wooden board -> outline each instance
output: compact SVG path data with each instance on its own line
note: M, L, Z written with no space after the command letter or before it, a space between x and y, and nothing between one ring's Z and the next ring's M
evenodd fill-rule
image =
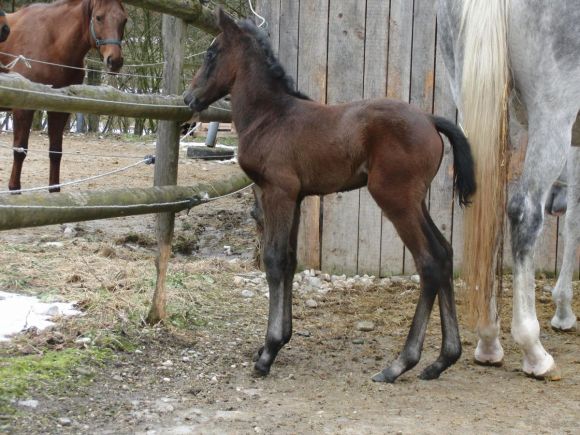
M413 34L413 13L412 2L405 0L391 0L390 6L387 90L387 97L405 101L409 101L411 66L412 38ZM382 221L381 250L381 258L380 275L385 276L403 273L403 258L404 246L390 221L383 216Z
M299 7L300 3L297 1L282 1L280 4L280 29L279 33L280 37L279 42L279 59L288 74L295 79L297 78L298 62L298 38L299 16Z
M388 34L389 2L381 0L367 0L365 39L365 60L363 97L366 99L382 97L386 96L386 85L388 54ZM362 188L360 192L359 208L358 275L366 274L380 276L381 248L382 212L369 193L367 188Z
M431 0L414 0L413 21L413 33L411 59L411 75L410 102L424 111L431 114L433 110L435 66L435 23L434 2ZM415 263L409 250L405 248L404 261L404 274L412 274L416 273ZM429 201L427 197L427 204L429 207Z
M298 88L312 99L322 103L326 103L326 79L328 28L328 10L329 4L328 0L310 0L300 2L299 32L298 75L297 80ZM300 228L298 240L298 259L300 268L309 268L320 269L320 204L320 197L306 197L302 204Z
M444 140L444 154L439 171L431 185L429 199L429 209L432 219L446 239L451 243L452 239L454 200L453 185L453 169L454 161L451 147L446 137L442 136ZM445 68L442 55L438 43L435 47L435 68L434 89L433 112L439 116L443 116L451 120L456 121L456 108L453 99L451 89ZM456 253L454 259L454 263L459 258ZM437 32L437 43L440 35Z
M361 99L363 95L364 65L365 3L358 0L330 0L329 18L327 103L332 104ZM359 191L324 196L323 206L322 269L331 273L340 272L352 275L357 274L358 256L358 219Z
M280 0L260 0L256 5L256 9L258 12L266 21L263 27L268 34L270 39L273 50L276 56L278 56L279 43L280 39Z

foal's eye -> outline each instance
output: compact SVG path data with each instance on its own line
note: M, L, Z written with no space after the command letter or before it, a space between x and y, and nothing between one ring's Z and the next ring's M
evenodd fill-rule
M207 51L206 54L206 59L207 61L211 61L211 60L215 59L216 55L217 54L213 51Z
M98 22L102 22L103 20L103 16L98 15L97 14L96 19Z

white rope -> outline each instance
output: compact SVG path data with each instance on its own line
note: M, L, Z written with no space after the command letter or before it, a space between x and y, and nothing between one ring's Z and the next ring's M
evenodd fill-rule
M251 11L255 16L261 20L261 23L257 26L260 28L266 23L266 19L260 15L255 11L253 6L252 4L252 0L248 0L248 3Z
M106 154L104 155L100 154L96 154L76 152L54 151L46 151L50 154L70 155L77 156L95 157L108 158L120 158L131 159L142 158L142 156L130 155L116 155ZM32 151L37 152L47 152L43 150L31 149L26 149L22 147L14 147L0 143L0 148L9 149L16 152L21 153L28 155L28 152Z
M144 103L129 102L106 100L96 99L85 97L58 94L39 91L15 88L0 85L0 89L25 93L69 99L102 103L121 105L127 105L137 107L167 108L185 108L188 106L182 105L164 105ZM208 106L221 111L231 112L232 110L212 105Z
M74 180L59 184L25 189L15 190L8 190L0 191L0 194L13 194L29 192L33 192L50 189L59 188L66 186L74 185L98 179L102 178L122 172L126 171L132 168L141 164L147 163L151 163L152 157L146 157L140 161L124 167L111 171L93 176L81 179Z
M51 93L39 91L15 88L0 85L0 89L19 92L24 93L39 95L56 97L81 101L86 101L111 104L114 105L126 105L138 107L170 108L185 108L185 105L164 105L144 103L128 102L95 99L87 97L76 96ZM215 107L217 109L221 109L216 107Z
M33 209L56 210L78 210L101 209L125 209L151 207L149 208L171 205L178 205L188 203L194 205L202 204L211 202L238 194L252 187L254 183L251 184L240 189L234 192L211 198L209 196L207 192L201 194L201 196L195 196L190 199L171 202L124 205L104 205L68 206L56 206L34 205L10 205L0 204L0 209Z
M108 72L98 69L93 69L89 68L79 67L38 60L36 59L28 58L22 55L16 55L9 53L0 51L0 54L14 58L12 62L4 67L8 69L13 69L18 62L20 61L24 62L29 69L32 68L30 62L42 64L52 66L76 70L85 71L98 72L102 74L106 74ZM163 77L157 76L146 75L123 73L112 73L112 75L121 76L134 77L156 79L160 79Z
M166 64L165 60L160 62L141 64L133 64L123 65L123 68L132 68L136 69L141 68L149 68L155 66L162 66ZM188 59L205 54L206 50L201 52L196 53L186 56L184 56L183 59ZM99 61L95 60L96 59L87 58L86 61L92 63L96 64L100 64L103 62Z

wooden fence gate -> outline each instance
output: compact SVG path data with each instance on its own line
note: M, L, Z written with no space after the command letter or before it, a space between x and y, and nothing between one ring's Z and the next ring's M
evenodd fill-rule
M315 100L330 104L385 96L410 102L427 111L456 120L456 113L442 58L437 46L437 27L434 0L259 0L259 12L268 21L265 25L275 51L289 74L294 77L298 88ZM383 276L414 273L412 256L404 247L390 222L385 218L368 193L367 188L351 192L307 198L303 205L299 249L300 265L333 273ZM451 150L447 142L441 168L434 180L428 198L428 206L434 221L444 235L453 244L455 269L460 270L463 250L463 217L461 209L453 202ZM548 216L540 239L536 262L539 269L548 273L555 273L561 264L563 220ZM510 266L511 254L507 251L504 255L506 266Z

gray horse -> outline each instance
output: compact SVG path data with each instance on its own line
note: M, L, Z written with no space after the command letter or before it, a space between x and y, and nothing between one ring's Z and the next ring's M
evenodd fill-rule
M470 240L471 251L466 249L464 262L475 264L477 278L467 283L479 304L477 309L479 342L475 354L476 361L497 366L503 359L503 350L499 341L499 321L495 299L497 283L493 281L503 216L504 197L507 176L504 170L507 122L509 112L509 134L512 144L527 129L527 148L521 176L510 189L506 210L510 226L514 269L512 335L523 351L523 372L538 378L558 379L559 375L555 362L540 342L540 328L535 309L534 262L534 249L543 225L545 207L557 207L549 190L562 172L567 180L567 209L564 262L559 280L553 293L557 308L552 324L554 328L566 330L575 327L576 318L571 308L572 291L571 282L580 234L580 149L572 146L580 146L580 122L577 117L580 107L580 0L560 0L548 3L540 0L438 0L438 29L441 33L441 48L452 86L452 90L469 138L474 147L479 176L478 185L480 200L474 199L475 218L466 223L466 233L476 234L477 240ZM481 102L491 95L497 103ZM494 153L480 151L496 148Z

